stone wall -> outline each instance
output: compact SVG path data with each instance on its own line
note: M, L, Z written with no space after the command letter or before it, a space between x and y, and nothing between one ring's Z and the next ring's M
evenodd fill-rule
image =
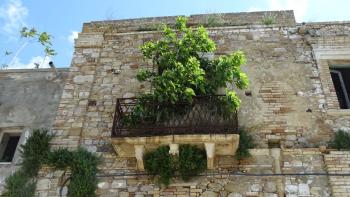
M350 155L348 151L347 152L339 151L332 151L331 154L325 156L325 161L327 168L328 173L336 175L338 174L338 176L335 176L329 177L330 187L331 191L334 196L350 196L350 185L349 187L350 179L350 175L349 177L350 171ZM347 174L347 176L340 176L343 174Z
M202 25L211 27L214 26L249 26L260 25L264 24L264 20L271 18L273 23L279 26L295 26L295 20L293 11L288 10L286 11L258 12L225 13L217 14L208 14L194 15L188 16L188 25L193 26L197 26ZM87 33L102 32L111 32L125 33L145 31L154 31L162 25L167 24L174 27L176 20L177 16L169 16L167 17L141 18L137 19L114 20L104 21L97 21L88 23L84 23L83 32Z
M75 50L69 74L66 80L54 123L53 130L57 135L52 142L53 148L62 147L73 149L80 145L101 156L103 161L100 166L98 195L103 196L265 196L346 196L350 182L346 177L338 177L326 173L342 173L347 171L349 153L332 151L328 154L309 148L327 144L337 129L350 130L350 110L339 110L329 73L329 61L349 61L350 47L350 23L338 22L296 24L291 10L284 12L263 12L191 16L189 22L194 27L201 23L207 24L210 37L218 44L215 56L229 54L240 49L247 55L247 63L243 68L249 77L251 86L245 91L237 91L242 100L239 115L239 126L253 135L258 147L252 151L252 158L238 162L231 156L220 156L215 159L215 169L187 183L178 182L166 188L159 187L150 178L135 171L137 163L135 158L118 157L113 149L111 134L116 97L131 97L150 91L149 84L137 82L136 75L138 69L150 66L149 62L145 62L138 47L147 41L158 39L161 34L155 27L161 23L174 24L175 17L167 17L84 23L83 29L75 43ZM43 167L38 180L38 195L43 196L59 196L62 172ZM275 24L265 26L262 21L265 16L276 16ZM278 144L279 148L267 149L272 143ZM67 188L63 187L63 194L67 193Z
M254 197L291 197L312 196L316 197L341 196L349 196L349 192L350 182L348 177L334 175L338 174L348 173L349 167L348 159L343 158L350 158L350 152L342 151L332 151L329 153L322 153L317 149L308 148L310 149L287 149L283 150L275 149L251 149L252 157L239 163L232 158L220 158L227 161L231 159L230 166L222 164L218 164L221 170L207 172L185 183L178 180L166 187L158 185L151 178L131 170L121 173L117 171L118 167L111 165L100 173L97 194L100 196L116 196L125 197L136 196L149 197L166 196L183 197L187 196L200 197L241 197L245 196ZM57 187L63 172L59 171L54 172L51 168L44 168L40 173L41 181L38 188L39 196L59 196L60 187ZM278 160L273 152L280 152L280 156ZM66 194L67 188L63 186L62 193Z
M349 183L346 179L338 183L331 176L327 176L329 161L324 162L323 158L333 158L334 152L326 156L317 149L304 149L326 144L337 128L350 128L348 116L340 115L347 112L337 110L334 99L334 89L329 82L328 64L322 67L319 53L320 49L341 49L348 44L350 23L323 23L295 24L292 12L260 12L238 14L190 16L190 25L196 26L200 23L207 23L209 34L217 45L216 56L232 53L237 50L245 51L248 60L243 69L249 76L251 85L247 91L237 91L243 101L239 113L239 125L254 136L259 148L267 148L270 142L278 142L283 149L258 149L252 150L253 157L239 163L231 156L216 157L214 175L206 175L199 177L188 183L177 183L166 188L160 188L149 177L142 175L134 175L137 163L135 158L118 157L113 150L110 139L113 122L113 115L116 98L123 97L131 97L149 91L149 83L139 83L135 77L138 69L150 66L143 58L138 47L147 41L158 39L161 33L155 30L155 25L162 23L174 24L175 17L167 17L86 23L75 44L75 51L69 76L65 85L53 130L59 134L53 141L53 146L61 146L71 148L81 145L98 154L103 158L97 194L103 196L252 196L330 196L334 193L345 191ZM41 173L37 191L43 196L58 196L59 173L44 169ZM262 25L261 20L268 14L278 15L276 23L271 25ZM209 25L209 17L216 17L216 25ZM336 113L329 113L336 108ZM227 172L235 172L229 176Z
M273 12L272 14L282 15L276 19L283 21L272 25L250 25L215 27L208 28L209 34L217 45L216 56L232 53L237 50L245 51L248 60L243 69L249 76L251 85L247 91L237 91L242 99L242 103L239 114L239 126L253 134L260 147L267 148L269 141L279 141L282 146L288 148L318 146L327 143L337 128L342 127L349 128L348 117L332 117L326 111L332 107L326 103L329 96L325 85L322 81L322 74L317 60L314 56L314 46L323 46L324 41L335 39L344 40L349 38L349 23L315 23L303 25L285 21L291 17L291 12ZM144 61L139 49L140 45L147 41L159 38L161 32L155 31L135 31L125 32L117 30L119 26L133 27L146 21L163 21L168 22L169 17L160 18L128 20L86 23L76 42L71 71L64 90L57 117L54 126L57 132L61 134L53 144L72 147L83 144L95 152L99 147L109 143L111 132L114 107L117 97L131 97L149 91L149 84L138 82L135 76L138 69L151 65ZM106 22L117 28L101 29L97 24L104 26ZM251 13L252 17L257 15L262 16L269 13Z

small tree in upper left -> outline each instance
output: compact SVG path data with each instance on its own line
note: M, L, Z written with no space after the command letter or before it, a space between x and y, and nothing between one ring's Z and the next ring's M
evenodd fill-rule
M53 48L52 49L52 44L51 39L52 41L52 36L46 32L39 32L34 28L28 29L30 28L24 27L20 30L20 35L21 39L24 39L24 42L18 47L16 51L13 52L9 50L4 51L4 56L7 57L13 55L10 62L8 63L2 63L0 69L5 69L13 65L18 56L25 47L29 44L33 42L39 43L43 48L44 54L45 54L43 59L41 63L37 62L35 66L38 68L38 67L42 66L45 61L46 58L57 54Z

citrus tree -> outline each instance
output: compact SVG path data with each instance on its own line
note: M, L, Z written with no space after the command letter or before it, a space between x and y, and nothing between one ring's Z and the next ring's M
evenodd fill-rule
M202 26L195 28L187 27L187 18L183 17L178 17L176 23L175 28L173 29L165 25L162 32L162 38L156 41L151 41L147 42L140 47L142 53L145 58L151 60L155 69L146 69L140 70L137 76L138 80L142 82L148 81L152 84L152 89L151 93L140 96L138 104L134 110L133 117L150 116L151 107L147 103L151 102L159 104L168 103L174 104L180 101L191 103L194 96L207 95L213 95L217 94L218 89L225 87L229 83L233 83L239 89L244 89L248 87L248 79L246 74L241 70L241 66L246 63L244 52L238 51L234 52L229 55L225 55L214 58L208 58L208 54L214 53L216 49L214 41L210 39L207 30ZM226 111L232 112L239 108L240 100L234 91L227 89L225 95L221 100L221 105L225 106ZM161 113L161 109L157 109L157 113Z

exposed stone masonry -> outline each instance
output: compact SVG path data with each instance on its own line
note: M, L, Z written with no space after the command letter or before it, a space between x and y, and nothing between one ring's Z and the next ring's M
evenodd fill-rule
M162 23L174 24L175 17L98 22L86 23L76 42L70 75L65 86L54 127L59 134L52 145L74 148L80 144L103 156L98 194L102 196L254 196L331 196L333 191L337 195L332 177L325 176L327 163L323 161L324 154L315 149L292 149L299 147L316 147L327 143L337 128L349 128L348 118L337 115L329 115L328 111L337 107L327 65L321 66L315 49L333 46L341 48L345 42L331 42L336 39L345 40L349 37L348 23L321 23L301 25L295 24L294 17L290 18L291 12L275 12L278 16L275 25L262 25L262 17L268 13L241 14L239 20L235 14L221 15L214 27L208 28L209 35L217 44L216 56L230 53L236 50L243 50L246 54L249 62L243 68L250 78L249 94L238 92L242 99L242 103L239 115L239 125L253 135L260 148L265 148L272 142L279 144L284 149L252 149L253 158L238 163L232 156L215 157L213 172L225 173L231 171L235 172L275 174L286 173L293 174L320 173L325 175L247 176L230 176L226 175L202 176L189 183L177 183L166 188L161 188L145 176L114 176L115 174L134 173L138 162L140 170L141 163L131 156L121 157L113 153L110 139L115 101L119 97L131 97L149 91L149 83L139 83L135 77L138 69L150 66L149 62L145 62L138 48L146 41L159 38L161 32L155 31L155 25ZM39 191L42 196L57 195L57 176L55 172L43 170L41 176L50 187ZM207 23L210 16L205 15L190 17L190 24L196 26L201 23ZM346 189L349 182L343 182Z
M350 158L350 152L338 151L333 151L325 154L316 149L308 148L310 149L287 149L281 151L281 156L279 161L281 165L280 173L287 174L282 176L271 176L277 171L273 155L269 149L251 149L252 158L246 159L239 164L232 158L220 158L226 160L231 160L230 166L218 164L221 170L209 172L186 183L177 180L167 187L157 185L153 180L148 177L143 175L132 175L135 171L128 171L124 177L121 173L111 172L106 176L106 171L99 173L98 195L103 196L118 196L122 197L137 196L171 196L182 197L187 196L200 197L217 197L221 196L236 197L240 197L244 196L255 197L265 196L270 197L287 196L285 197L304 196L322 197L333 196L349 196L349 178L340 176L327 176L327 173L332 174L348 173L350 166L349 161L345 158ZM45 168L40 172L41 180L39 192L40 196L58 196L60 189L57 185L61 177L62 171L55 172L48 168ZM116 167L109 166L110 170L116 169ZM61 191L67 192L65 186ZM124 167L128 167L126 163Z
M328 173L335 174L346 174L349 176L337 176L329 177L330 186L333 196L350 196L350 185L349 187L350 178L349 173L350 175L350 156L349 152L337 151L332 151L331 154L325 156L325 161L327 168Z
M69 74L66 80L53 127L53 131L57 134L52 143L53 148L66 147L73 149L80 145L101 156L103 161L100 168L97 196L145 197L160 196L247 197L263 196L267 197L326 196L349 196L350 180L345 176L327 176L327 174L348 173L350 152L328 150L323 147L321 152L320 145L326 145L337 129L350 130L350 110L340 110L334 87L329 72L329 66L335 63L350 64L350 22L333 22L296 24L292 10L280 12L264 12L200 15L191 16L188 23L195 28L200 24L208 26L209 35L217 45L215 57L241 49L247 56L247 64L243 68L250 80L250 88L246 91L237 91L242 100L239 115L239 126L254 136L257 148L251 150L253 157L237 162L232 155L215 156L212 163L214 169L186 183L176 180L168 188L158 186L150 177L135 174L139 162L135 157L135 147L141 145L130 146L132 154L122 156L114 151L116 140L110 139L116 98L123 97L133 97L149 91L149 84L138 82L135 76L139 68L146 68L152 64L143 59L138 47L147 41L158 39L161 33L156 28L163 23L174 25L176 17L165 17L84 23L83 29L75 43L75 50ZM60 189L62 172L45 167L39 173L37 192L40 196L59 196L60 191L66 196L67 188ZM266 16L277 16L273 25L264 25L263 21Z

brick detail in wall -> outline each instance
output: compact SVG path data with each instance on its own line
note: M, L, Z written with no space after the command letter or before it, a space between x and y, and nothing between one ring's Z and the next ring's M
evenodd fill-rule
M326 164L327 172L330 174L350 174L350 152L348 151L331 151L330 154L324 156L325 164ZM329 182L332 193L332 196L350 197L350 176L330 176L329 178Z
M261 99L264 104L266 109L264 112L264 124L262 129L259 134L262 135L262 139L264 139L266 144L268 140L274 140L281 141L281 144L287 147L292 147L296 141L297 137L300 137L303 131L302 129L288 124L288 117L285 115L293 111L293 97L294 93L289 85L283 82L270 82L262 85L259 92Z
M338 99L336 94L335 89L331 76L329 66L330 66L327 61L328 60L320 60L318 66L320 75L320 79L322 84L324 93L326 97L327 104L326 108L329 109L340 109Z

